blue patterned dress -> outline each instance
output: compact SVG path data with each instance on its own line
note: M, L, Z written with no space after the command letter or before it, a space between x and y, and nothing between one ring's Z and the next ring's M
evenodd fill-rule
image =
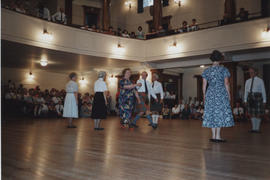
M205 107L203 119L203 127L213 128L224 127L229 127L234 126L234 122L228 94L225 85L224 80L226 77L230 77L230 73L229 73L228 69L222 66L212 66L208 68L203 72L202 77L207 80L208 84L208 87L206 92L205 103Z
M127 123L128 124L130 123L133 110L134 110L135 98L135 88L133 89L124 89L124 86L127 85L131 85L132 83L131 81L126 79L122 79L121 81L120 79L120 88L119 103L119 107L121 122L121 124Z

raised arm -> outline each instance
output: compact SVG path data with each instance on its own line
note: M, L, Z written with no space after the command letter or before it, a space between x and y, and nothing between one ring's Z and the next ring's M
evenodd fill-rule
M229 100L231 100L230 91L230 84L229 79L227 76L224 80L226 89L228 94Z

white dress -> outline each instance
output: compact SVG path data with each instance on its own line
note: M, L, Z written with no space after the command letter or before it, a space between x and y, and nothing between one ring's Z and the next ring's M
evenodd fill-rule
M71 80L66 85L66 95L64 104L63 117L76 118L78 118L78 105L77 105L74 93L77 92L78 92L78 87L77 83Z

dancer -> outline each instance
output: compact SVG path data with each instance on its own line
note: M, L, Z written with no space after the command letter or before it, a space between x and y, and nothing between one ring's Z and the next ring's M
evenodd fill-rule
M152 96L151 99L151 103L150 110L152 113L152 118L154 126L156 126L157 128L158 124L159 115L162 111L162 106L163 102L164 94L163 90L162 85L158 80L159 78L158 74L154 73L152 79L152 86L153 90L157 97L158 101L158 103Z
M136 107L136 112L138 113L132 123L132 126L136 127L134 128L138 128L138 126L136 124L137 120L144 114L146 114L146 117L149 121L154 130L155 128L156 130L157 126L153 124L151 115L150 114L149 101L151 95L155 100L157 103L158 101L157 97L152 88L151 83L147 80L146 79L148 75L145 71L141 73L141 77L143 77L136 82L139 83L143 86L137 87L139 96L140 98L140 102L141 103L137 102Z
M70 80L66 85L66 93L65 100L64 104L63 117L65 117L69 119L68 126L66 127L71 128L77 128L72 123L73 118L78 118L78 86L76 82L77 80L77 74L73 72L69 75Z
M133 96L136 96L138 103L140 103L140 99L137 90L136 92L136 87L139 86L141 86L141 84L132 84L131 80L130 82L131 71L128 67L127 69L124 69L122 73L123 77L124 78L120 80L120 85L119 104L119 110L121 121L120 120L121 128L122 128L126 127L123 125L128 124L130 129L131 127L132 129L131 120L132 112L134 108L135 101L135 97Z
M244 101L248 108L248 113L251 118L252 126L252 130L249 132L256 133L260 133L261 116L264 114L264 108L266 104L266 95L264 83L262 79L257 76L257 71L254 67L249 69L250 79L247 80L245 84L245 88Z
M94 92L95 92L93 104L92 109L92 113L91 118L94 119L94 130L104 130L104 128L101 128L100 125L101 119L105 119L107 115L107 109L106 107L107 103L106 96L107 86L104 80L105 80L106 76L106 72L102 71L98 73L98 79L95 83L94 88Z
M233 116L230 104L230 89L229 80L230 74L227 68L220 65L220 62L225 58L220 51L214 50L209 58L213 61L213 64L202 73L203 81L203 91L205 106L204 114L203 119L203 127L212 128L212 139L209 140L212 142L225 142L225 140L221 138L220 132L222 127L229 127L234 126ZM206 92L207 83L209 85Z

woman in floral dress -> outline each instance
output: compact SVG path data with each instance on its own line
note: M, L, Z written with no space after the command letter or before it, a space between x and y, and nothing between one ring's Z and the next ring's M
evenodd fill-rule
M120 80L120 86L119 105L119 110L121 121L121 127L124 128L124 124L129 124L129 127L132 128L131 125L131 120L132 112L134 108L135 101L135 97L136 97L138 102L140 102L140 100L138 94L136 90L136 86L141 86L141 84L134 84L130 81L131 71L131 70L127 68L128 69L124 69L122 73L124 79Z
M213 62L212 66L211 66L204 71L202 75L203 79L203 90L205 105L203 120L203 127L212 128L212 139L209 141L216 142L225 142L225 140L221 138L220 133L221 127L229 127L234 126L234 122L230 102L230 89L229 80L230 74L227 68L219 64L224 58L221 52L214 50L210 58ZM208 87L206 91L206 89L208 83Z

